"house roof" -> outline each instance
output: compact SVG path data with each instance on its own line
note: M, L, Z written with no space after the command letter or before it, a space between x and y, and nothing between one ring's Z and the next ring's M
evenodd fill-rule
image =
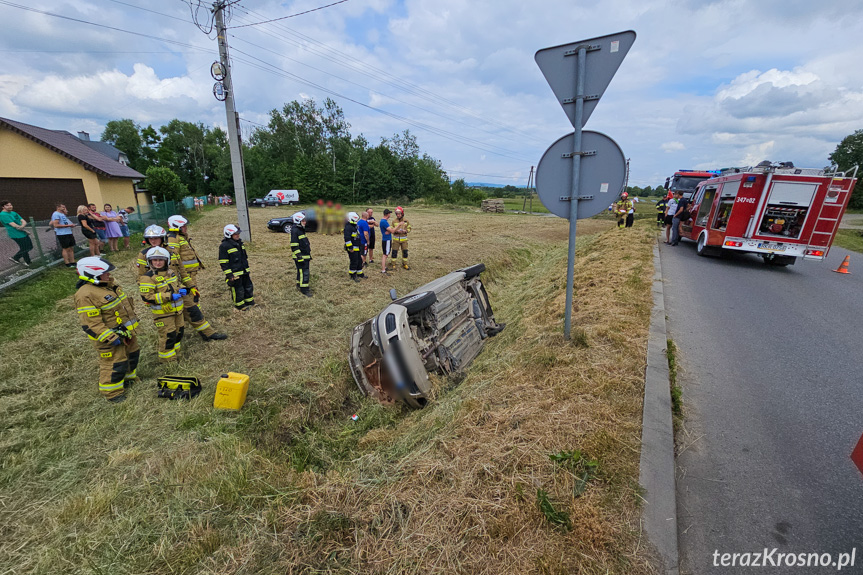
M120 156L123 152L108 142L84 140L79 139L83 144L100 153L116 161L119 161Z
M103 176L134 179L144 179L144 175L129 167L122 164L105 154L90 147L76 137L67 132L47 129L0 117L0 128L6 128L84 166L84 168Z

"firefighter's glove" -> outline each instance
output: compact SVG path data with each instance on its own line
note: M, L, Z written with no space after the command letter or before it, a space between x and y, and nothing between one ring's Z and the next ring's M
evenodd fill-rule
M111 346L113 346L115 347L120 345L123 344L123 339L119 337L118 337L111 342Z
M226 279L226 283L230 286L233 286L236 280L236 277L232 276L230 276Z
M175 293L171 294L171 299L172 301L176 301L182 298L182 295L179 293Z
M200 294L196 287L194 287L190 289L190 293L193 295L193 299L194 303L198 303Z
M182 289L179 289L179 293L182 297L183 296L187 295L188 291L184 288L180 288Z

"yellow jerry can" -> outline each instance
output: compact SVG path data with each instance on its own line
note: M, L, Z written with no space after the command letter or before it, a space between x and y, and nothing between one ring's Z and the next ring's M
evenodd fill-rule
M223 374L217 385L214 401L214 408L225 409L238 410L244 405L247 394L249 382L249 375L230 372L226 374Z

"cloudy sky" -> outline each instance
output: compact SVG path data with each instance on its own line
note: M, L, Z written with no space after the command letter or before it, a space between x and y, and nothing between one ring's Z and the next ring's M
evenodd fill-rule
M672 0L535 0L347 0L327 8L265 24L247 25L304 12L337 0L239 0L232 8L229 33L237 104L246 134L258 124L267 124L268 112L294 99L332 97L344 110L354 135L361 133L373 143L409 128L424 151L441 160L450 175L474 182L525 185L529 171L549 145L572 129L533 59L538 49L632 29L638 38L585 127L616 139L631 163L631 184L656 186L677 169L751 165L765 159L794 162L798 166L821 167L843 137L863 127L863 68L857 39L863 26L863 3L846 0ZM85 130L98 137L108 119L131 118L141 124L158 126L174 118L225 126L224 106L213 98L209 67L218 54L216 40L195 26L189 0L26 0L1 0L0 116L54 129ZM196 14L205 29L209 13L205 5Z

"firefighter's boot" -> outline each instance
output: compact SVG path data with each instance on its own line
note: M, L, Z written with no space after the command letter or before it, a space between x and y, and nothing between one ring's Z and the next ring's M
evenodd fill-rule
M229 337L225 334L220 332L216 332L210 335L207 335L202 332L199 332L201 336L204 341L219 340L224 340Z

